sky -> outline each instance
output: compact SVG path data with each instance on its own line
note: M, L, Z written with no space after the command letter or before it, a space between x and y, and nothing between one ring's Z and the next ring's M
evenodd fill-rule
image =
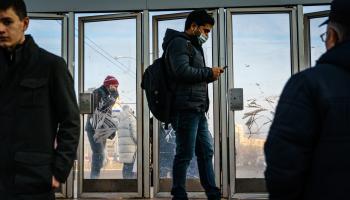
M84 46L85 52L85 90L98 87L102 85L103 81L107 75L113 75L118 79L119 83L118 90L120 94L120 102L130 104L135 111L136 107L136 19L129 19L127 20L119 20L87 23L85 27L85 40L90 41ZM96 52L97 48L102 54ZM100 30L108 29L108 31L102 31Z
M245 134L250 133L246 125L248 118L244 118L245 114L257 108L246 108L253 100L267 110L259 113L261 117L253 125L251 131L261 131L252 137L265 138L270 123L263 125L268 119L272 119L275 106L279 96L286 82L291 75L290 35L289 16L285 14L251 14L247 15L232 15L233 27L232 31L233 39L234 86L244 88L244 98L245 110L235 113L236 124L243 125ZM85 29L85 76L84 89L100 87L106 75L115 75L119 81L120 102L130 104L135 110L136 96L136 73L136 19L124 19L109 21L87 23ZM62 22L58 20L37 20L31 20L27 33L32 34L39 45L57 55L61 55L62 29ZM325 18L311 20L311 64L313 65L325 49L319 35L325 31L325 27L317 27ZM158 38L160 46L166 29L171 28L182 31L184 26L184 19L159 22ZM212 67L212 39L210 35L209 41L204 46L207 66ZM78 17L88 15L99 15L95 14L78 14L76 20L76 62L74 66L78 67ZM308 13L329 9L329 5L319 7L305 7L303 12ZM210 129L213 129L212 106L209 112L209 121ZM150 18L156 15L167 14L175 12L150 12ZM272 98L275 103L269 104L265 98ZM210 99L212 99L212 88L210 88ZM75 68L75 76L77 77L78 68ZM150 51L153 52L152 45Z
M249 15L232 15L233 27L233 47L234 81L234 87L240 88L244 88L244 103L246 108L242 111L235 112L235 123L243 125L250 118L242 119L245 113L255 110L259 108L247 108L248 104L248 100L255 99L257 103L268 110L258 114L265 116L257 120L258 124L253 126L254 132L268 120L267 118L273 118L271 112L275 111L265 100L265 98L279 96L286 81L291 75L291 55L289 18L288 14L253 14ZM259 134L266 135L269 128L268 124L260 129ZM246 128L246 132L250 131Z
M60 20L44 20L32 19L31 21L30 19L30 24L26 33L32 35L39 46L43 47L49 51L57 55L61 56L62 44L61 46L62 40L62 21Z

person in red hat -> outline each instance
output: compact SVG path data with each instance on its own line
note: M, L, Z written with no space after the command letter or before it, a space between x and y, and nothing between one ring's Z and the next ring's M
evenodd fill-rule
M100 171L103 165L105 158L105 150L106 142L107 138L96 140L96 136L94 139L95 129L93 119L94 119L93 115L95 115L97 111L100 112L105 113L111 114L112 110L112 106L115 104L116 100L119 96L118 90L119 82L114 76L109 75L103 80L103 85L93 91L94 102L94 106L95 110L98 110L93 114L89 115L85 126L85 129L87 133L91 148L92 152L91 172L90 177L92 179L98 179L100 175ZM113 140L115 133L108 138Z
M119 84L118 80L113 76L108 75L105 79L103 85L106 89L113 93L113 92L117 92L117 87L118 89Z

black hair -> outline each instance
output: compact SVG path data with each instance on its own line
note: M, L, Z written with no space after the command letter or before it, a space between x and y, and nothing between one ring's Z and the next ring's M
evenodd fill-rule
M13 8L13 9L21 21L22 20L26 17L27 17L27 11L26 6L23 0L0 0L0 11L4 11L8 9Z
M215 23L215 22L214 18L205 11L206 10L201 9L199 10L195 10L190 13L187 17L185 24L185 30L187 30L191 27L192 23L194 23L198 25L198 26L202 26L206 24L214 25Z

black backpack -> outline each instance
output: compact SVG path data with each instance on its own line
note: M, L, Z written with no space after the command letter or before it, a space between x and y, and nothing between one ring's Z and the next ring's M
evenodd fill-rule
M142 77L141 88L145 90L147 100L148 104L150 110L156 119L157 118L160 122L170 123L170 118L172 105L173 93L176 87L175 81L168 76L166 61L165 51L162 56L154 61L145 71ZM190 55L192 55L192 45L189 40L188 43L188 50L190 51ZM192 60L192 56L189 58Z

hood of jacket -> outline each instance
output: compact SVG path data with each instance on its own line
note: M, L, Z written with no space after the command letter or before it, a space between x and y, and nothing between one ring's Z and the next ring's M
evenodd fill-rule
M173 39L177 37L182 37L187 40L190 40L193 46L200 47L198 40L196 36L190 36L188 35L184 32L177 31L172 29L167 29L165 35L163 39L163 41L162 48L164 52L172 40Z
M186 33L177 31L172 29L167 29L165 35L163 39L163 41L162 48L164 52L168 46L173 39L177 37L182 37L188 40L190 39L188 35Z

